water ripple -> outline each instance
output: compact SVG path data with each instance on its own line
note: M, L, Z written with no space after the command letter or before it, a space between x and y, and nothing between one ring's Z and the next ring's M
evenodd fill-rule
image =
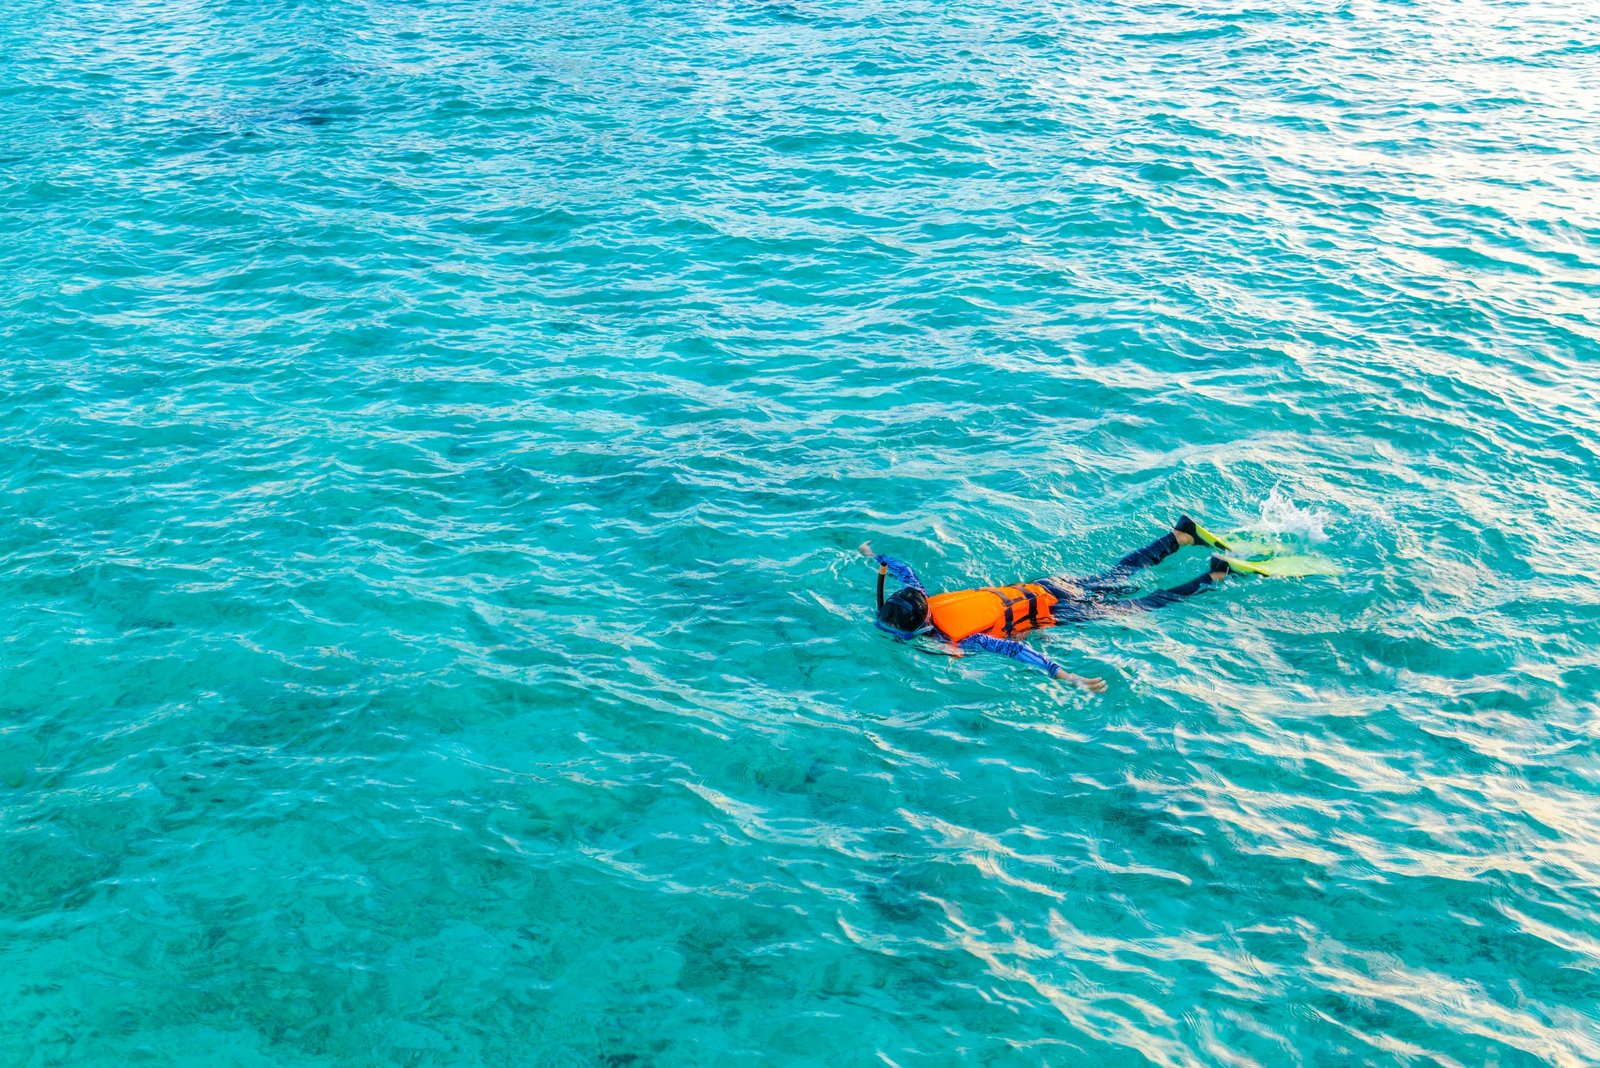
M1002 6L772 2L753 5L225 4L11 4L0 81L0 206L13 224L0 263L1 470L0 887L6 1063L318 1065L857 1063L1581 1065L1600 1061L1600 835L1595 830L1600 571L1595 52L1600 23L1588 5L1395 2ZM864 536L942 587L1101 567L1187 509L1225 528L1338 557L1341 577L1237 584L1167 612L1046 634L1052 656L1113 683L1097 700L994 661L915 656L874 636Z

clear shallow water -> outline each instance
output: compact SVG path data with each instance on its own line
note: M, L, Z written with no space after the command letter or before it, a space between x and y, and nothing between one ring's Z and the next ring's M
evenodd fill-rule
M1578 1065L1600 1062L1600 531L1597 18L1584 4L931 5L24 3L1 14L0 473L0 1060L27 1065L1355 1064ZM1101 566L1180 511L1340 559L1342 577L1237 584L1161 615L1049 634L1052 655L1113 685L1096 700L995 660L923 658L879 640L866 621L873 577L851 551L866 536L944 586Z

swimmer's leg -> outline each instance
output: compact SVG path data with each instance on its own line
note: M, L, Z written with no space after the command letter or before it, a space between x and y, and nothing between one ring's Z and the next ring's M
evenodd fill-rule
M1223 580L1232 570L1226 561L1219 557L1212 557L1210 571L1178 586L1153 592L1145 596L1118 602L1117 607L1141 611L1148 611L1168 605L1206 590Z
M1193 538L1183 532L1174 530L1149 544L1125 556L1105 572L1075 581L1076 586L1086 594L1094 596L1105 596L1125 591L1130 584L1130 580L1137 571L1153 566L1161 562L1184 546L1193 544Z
M1195 545L1200 529L1187 515L1182 515L1169 532L1147 545L1128 554L1106 571L1088 577L1054 576L1038 580L1063 600L1098 600L1127 593L1133 589L1131 579L1136 572L1159 563L1183 547ZM1215 537L1205 531L1204 537Z

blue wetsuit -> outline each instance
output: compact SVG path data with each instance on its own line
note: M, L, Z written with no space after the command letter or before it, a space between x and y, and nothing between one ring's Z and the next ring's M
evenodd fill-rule
M1170 533L1124 557L1108 571L1086 578L1056 576L1028 581L1043 586L1059 599L1050 612L1057 623L1075 623L1119 612L1153 610L1209 588L1213 584L1209 572L1171 589L1158 590L1142 597L1121 599L1133 589L1130 581L1137 571L1157 564L1181 548L1174 535ZM1060 666L1024 642L975 633L955 645L967 652L984 651L1007 656L1053 676ZM875 558L900 584L928 593L913 570L900 560L880 554Z

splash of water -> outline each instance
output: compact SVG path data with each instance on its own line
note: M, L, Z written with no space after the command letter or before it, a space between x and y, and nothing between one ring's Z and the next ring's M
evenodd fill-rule
M1328 512L1299 504L1279 485L1261 502L1258 519L1234 531L1229 537L1232 557L1271 557L1280 565L1274 574L1302 576L1316 574L1338 574L1338 569L1320 553L1306 553L1307 548L1329 541L1327 529L1333 519Z
M1327 512L1299 505L1279 486L1274 488L1263 501L1260 508L1260 520L1254 531L1303 544L1318 544L1328 541L1326 528L1331 519Z

